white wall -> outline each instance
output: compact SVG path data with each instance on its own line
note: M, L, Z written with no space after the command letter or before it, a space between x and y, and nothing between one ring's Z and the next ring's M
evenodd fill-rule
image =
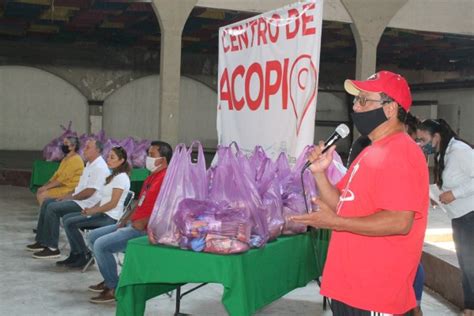
M148 76L130 82L117 90L104 101L103 112L103 125L106 136L121 139L130 136L152 140L156 139L159 132L159 76Z
M45 71L35 68L20 66L0 66L0 150L41 150L51 140L63 134L59 124L67 125L70 120L73 122L72 126L74 130L83 133L88 129L87 106L87 100L79 91L67 82L60 78Z
M474 89L457 89L432 91L414 92L413 97L414 100L431 100L438 101L438 118L444 118L450 125L454 131L458 132L459 136L469 142L474 144ZM425 119L429 117L425 117L420 119Z
M104 101L104 115L103 119L104 127L107 136L117 138L123 138L130 136L152 140L158 138L160 121L159 116L159 75L154 75L135 80L122 87ZM217 143L216 120L216 112L217 94L210 88L192 79L182 77L180 90L179 141L189 144L193 140L198 139L207 147L214 147Z
M217 93L205 85L192 79L182 77L180 89L180 112L179 116L180 126L179 137L180 141L189 144L196 139L200 140L204 147L215 147L217 144L217 131L216 127L217 105Z

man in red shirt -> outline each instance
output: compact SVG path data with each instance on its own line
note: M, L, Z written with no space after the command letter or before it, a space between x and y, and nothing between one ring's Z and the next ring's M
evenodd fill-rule
M127 216L123 218L116 224L96 229L89 234L87 239L96 261L104 280L98 284L89 287L89 291L100 293L99 295L90 299L91 303L106 303L115 301L114 292L118 282L117 264L115 260L114 253L123 252L126 248L127 242L131 239L146 235L147 224L153 210L154 205L159 193L166 174L167 167L171 159L172 154L172 150L169 144L161 141L154 141L150 145L146 162L146 167L151 173L145 180L139 195L137 205L131 216Z
M328 181L325 171L331 162L335 145L325 153L321 153L325 145L321 142L308 158L312 163L310 169L316 180L320 194L319 199L315 200L315 213L291 217L294 221L315 227L333 229L322 281L321 294L332 298L333 315L368 315L372 312L390 314L405 314L416 306L413 283L420 258L427 220L429 181L425 158L421 150L405 131L403 122L412 102L409 86L402 76L386 71L380 71L365 81L345 80L345 90L355 96L352 116L354 124L361 134L369 137L372 143L361 152L353 162L344 178L334 187Z

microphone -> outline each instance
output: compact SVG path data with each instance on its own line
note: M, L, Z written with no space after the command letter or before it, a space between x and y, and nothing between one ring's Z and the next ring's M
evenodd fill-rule
M323 149L322 153L324 153L334 144L339 140L344 138L348 136L350 132L349 127L345 124L342 124L338 125L334 132L327 138L324 144L325 148ZM312 163L308 160L302 169L302 172L309 167Z

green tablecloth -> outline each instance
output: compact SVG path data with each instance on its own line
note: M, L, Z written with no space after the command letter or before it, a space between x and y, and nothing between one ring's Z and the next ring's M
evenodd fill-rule
M149 174L148 170L144 168L133 168L130 176L131 184L130 190L134 191L136 195L137 198L142 187L144 181Z
M59 167L59 162L52 162L41 160L35 160L33 166L32 173L30 181L30 190L35 193L37 189L49 180L54 173ZM138 194L141 189L144 179L149 175L149 171L144 168L133 168L131 175L131 190Z
M319 275L317 267L312 232L289 237L281 237L260 249L253 249L243 254L231 255L220 255L194 252L165 246L150 245L146 237L139 238L129 241L126 251L125 263L121 273L116 295L118 301L116 315L144 315L146 300L167 292L182 284L189 283L218 283L224 286L222 302L229 314L241 316L254 314L254 312L296 288L304 286Z
M42 160L35 160L33 164L32 174L30 181L30 189L32 192L36 192L38 188L48 181L52 176L59 166L59 162L50 162Z

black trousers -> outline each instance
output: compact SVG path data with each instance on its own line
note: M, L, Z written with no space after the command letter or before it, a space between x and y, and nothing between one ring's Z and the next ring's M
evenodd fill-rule
M334 316L373 316L384 315L381 313L376 313L366 310L359 309L348 305L342 302L333 299L331 302L331 306L332 310ZM412 316L412 312L411 311L404 314L402 315L407 316Z
M455 243L456 251L462 275L462 283L464 295L464 309L474 309L474 210L461 217L452 219L453 238Z

